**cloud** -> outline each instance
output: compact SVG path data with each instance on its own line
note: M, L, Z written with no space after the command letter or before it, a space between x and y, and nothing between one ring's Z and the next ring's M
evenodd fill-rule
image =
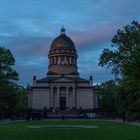
M37 79L39 79L43 77L46 77L47 70L47 66L48 66L45 62L44 65L39 65L41 66L35 65L16 65L16 69L19 74L20 81L19 79L18 84L20 85L27 86L27 82L28 83L32 84L32 82L33 75L36 75Z
M99 26L95 28L89 29L86 31L78 32L74 34L73 35L73 39L76 44L81 44L83 45L87 43L92 43L101 42L103 41L110 40L114 34L115 34L120 26L118 23L110 23L110 24Z
M23 82L24 86L29 81L31 81L30 77L35 74L39 77L43 76L47 71L48 59L47 57L50 46L55 37L60 34L58 34L54 37L46 36L45 38L44 35L36 36L31 34L27 36L27 35L18 34L21 36L16 36L4 37L6 38L13 41L9 41L9 43L6 47L10 48L13 52L14 55L16 59L16 68L20 75L20 79L19 83ZM71 33L72 37L71 37L78 48L79 52L78 53L79 57L78 60L78 64L79 70L81 74L82 75L88 78L89 75L96 74L96 71L100 72L99 71L98 64L99 52L101 52L102 47L100 46L105 46L106 42L108 42L110 39L112 35L117 30L118 24L112 24L105 25L94 28L89 30L81 31L82 32L77 31ZM84 69L82 68L86 68L86 74ZM102 80L105 79L102 76Z
M35 74L39 77L44 76L47 71L47 66L48 62L47 55L52 41L60 32L61 25L64 24L66 29L66 33L74 42L78 51L78 62L79 70L82 76L88 77L89 74L93 74L95 77L95 81L99 82L107 79L111 78L110 70L104 68L98 67L98 59L101 52L103 48L110 47L112 38L116 33L117 30L125 25L130 23L132 20L136 20L140 21L140 15L139 17L140 9L139 10L140 0L119 0L115 1L109 0L88 0L84 1L78 0L73 0L69 1L63 0L61 2L56 0L29 0L20 1L18 0L12 0L12 2L8 2L11 0L5 0L1 1L0 10L0 36L1 46L11 49L12 52L16 60L16 68L20 75L20 83L24 85L29 81L31 81L31 77ZM86 71L82 68L86 67Z
M40 37L38 36L39 37L32 36L28 37L25 36L21 37L5 37L4 40L10 40L6 42L6 47L12 50L12 52L16 55L14 56L23 57L25 56L26 57L39 56L43 54L43 55L47 54L50 47L51 38Z
M12 37L12 33L8 36L3 35L7 33L8 32L2 33L1 31L1 37L2 39L7 41L6 46L11 49L12 49L16 56L26 56L24 57L31 56L29 57L34 56L45 55L45 53L48 53L51 43L56 36L60 35L58 34L54 37L47 35L45 37L44 33L34 34L26 34L28 35L21 33L23 34L19 33L17 36L13 31L13 35ZM81 47L86 46L86 45L92 48L93 48L93 46L97 48L100 45L96 46L97 43L105 43L111 40L111 39L113 35L117 30L120 25L112 23L112 24L105 25L79 32L79 31L72 32L70 37L73 39L76 46ZM92 46L88 45L91 44L92 44ZM32 23L31 25L28 26L32 26ZM26 27L25 30L27 30ZM34 31L34 28L33 29Z
M110 68L100 67L99 67L97 62L92 61L92 59L88 60L87 59L88 63L87 63L83 61L83 63L79 63L78 65L79 71L81 76L87 79L89 79L89 76L92 75L94 80L94 83L99 83L112 79L114 79L114 75L112 73Z

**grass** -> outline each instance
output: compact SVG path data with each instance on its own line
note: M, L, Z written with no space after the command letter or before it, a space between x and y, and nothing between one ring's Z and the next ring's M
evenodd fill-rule
M6 124L0 124L0 139L3 140L139 140L140 138L140 127L127 124L124 124L118 123L102 120L64 120L66 121L58 120L49 120L47 121L29 121L17 122ZM35 129L26 127L29 125L95 125L99 126L98 128L86 129L81 128L77 129L69 129L47 128L43 128Z

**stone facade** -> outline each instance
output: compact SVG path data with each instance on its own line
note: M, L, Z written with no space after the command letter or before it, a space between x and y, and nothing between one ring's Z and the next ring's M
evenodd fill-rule
M28 107L34 109L43 109L44 107L48 109L66 110L67 109L77 109L81 108L87 110L92 110L97 107L98 103L97 102L97 96L93 91L93 83L92 76L90 76L89 80L84 79L79 76L77 64L77 60L78 56L73 42L70 38L65 35L65 30L62 26L61 33L61 34L53 41L48 55L49 61L48 72L46 77L42 79L37 80L35 75L33 78L33 86L29 88L28 89L29 92L28 97Z

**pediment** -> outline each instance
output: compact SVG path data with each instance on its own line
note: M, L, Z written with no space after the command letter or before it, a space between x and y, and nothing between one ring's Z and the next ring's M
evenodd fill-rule
M65 77L62 77L58 78L52 81L57 82L73 82L73 80L69 78Z

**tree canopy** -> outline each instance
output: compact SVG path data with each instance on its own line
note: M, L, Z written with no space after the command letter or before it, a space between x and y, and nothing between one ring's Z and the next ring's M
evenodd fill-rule
M11 116L11 113L16 112L14 111L20 110L27 105L26 100L27 102L27 96L26 91L25 89L18 86L16 82L18 79L18 74L13 68L13 67L15 64L15 60L10 50L3 47L0 47L0 117L6 115Z
M111 113L115 113L116 111L116 96L115 91L114 93L116 87L115 85L115 81L111 80L109 81L108 81L99 85L99 92L98 90L99 98L99 108L102 112Z
M18 74L14 69L13 71L12 66L16 65L15 64L15 60L10 50L8 49L3 48L5 47L0 47L0 82L5 82L13 80L18 80Z
M102 66L112 67L113 74L114 73L121 74L122 77L121 82L116 85L118 88L117 101L118 107L120 112L124 114L133 114L139 112L140 112L140 25L138 22L134 21L129 25L126 25L122 30L118 30L117 34L113 37L112 42L112 49L107 49L109 48L104 49L100 57L99 61L99 65Z
M103 50L103 52L100 57L99 61L99 65L103 66L107 65L107 67L113 66L113 72L116 72L122 74L122 76L126 77L130 77L131 79L138 80L139 82L140 78L140 73L139 75L140 67L140 29L140 25L138 22L134 21L130 24L132 25L127 25L122 29L124 30L118 30L117 34L113 37L112 41L112 45L113 49L112 50L106 49Z

